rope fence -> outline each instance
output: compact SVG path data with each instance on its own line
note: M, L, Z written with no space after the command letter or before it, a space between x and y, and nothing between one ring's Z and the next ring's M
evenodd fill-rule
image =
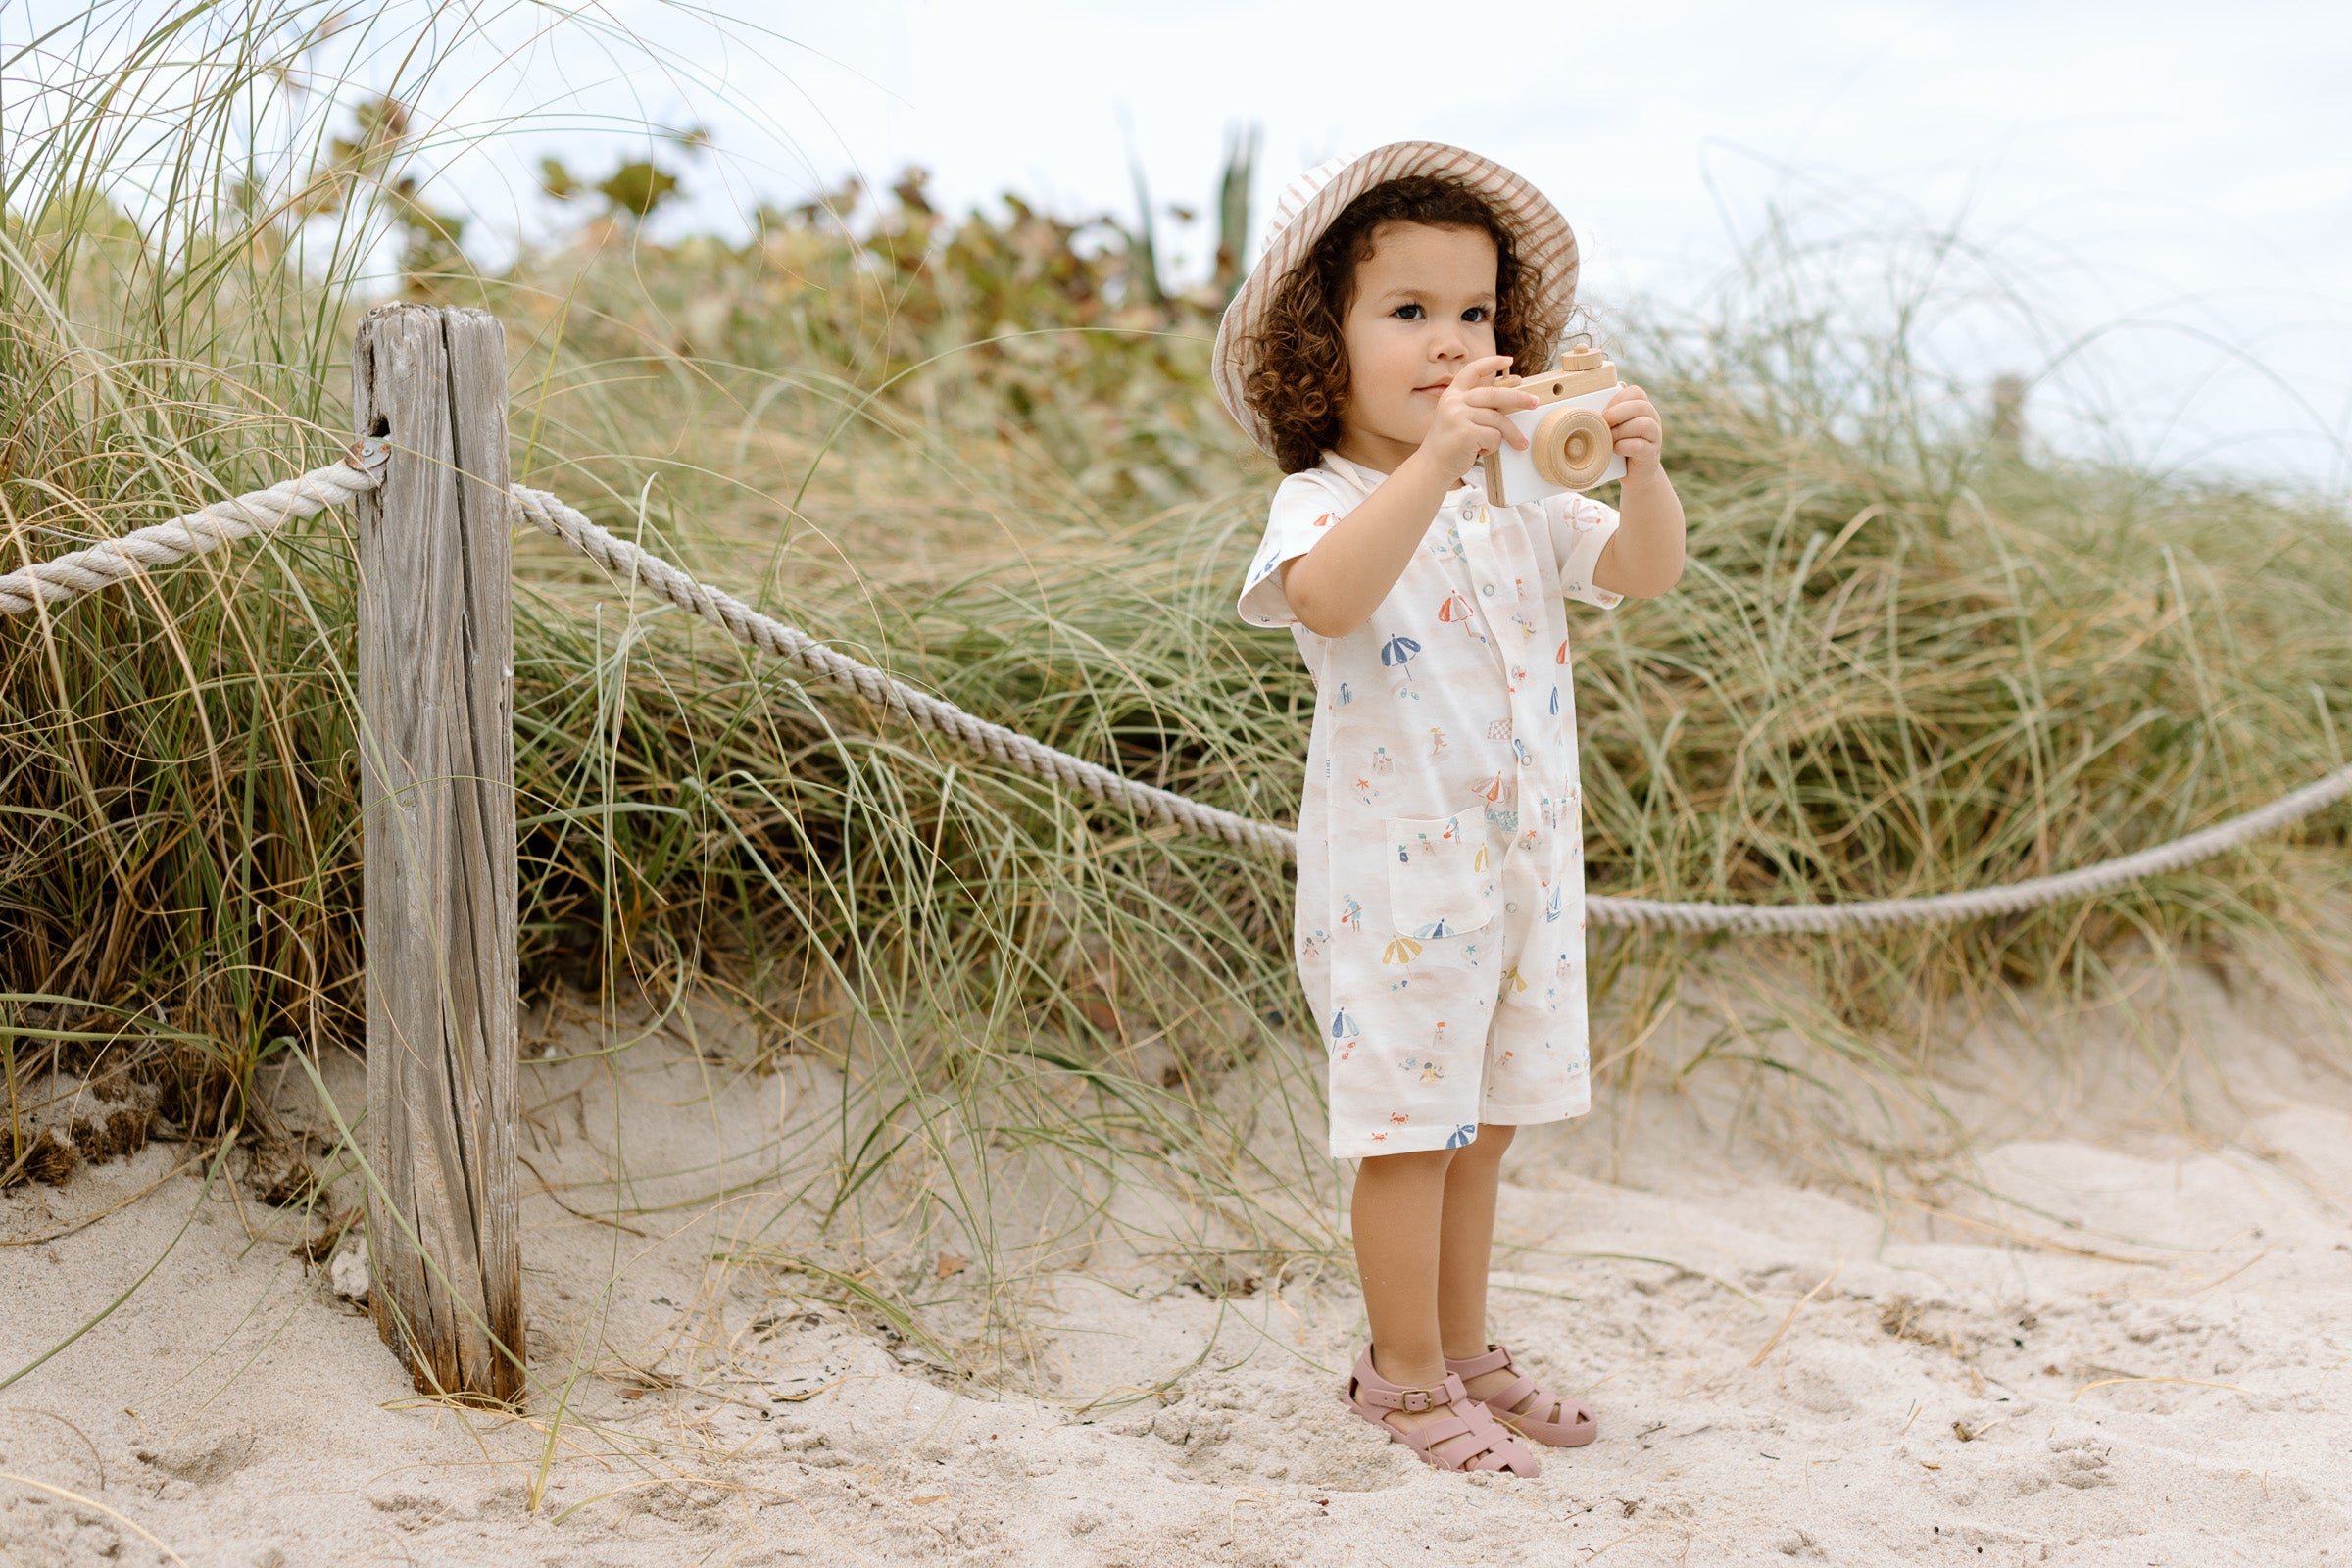
M1240 815L1139 781L996 723L830 648L604 528L552 494L518 485L510 489L515 515L606 569L619 584L639 586L760 653L784 659L814 679L858 697L919 728L943 734L1007 766L1106 803L1122 803L1150 822L1296 859L1297 838L1292 828ZM1932 925L2025 912L2177 871L2290 826L2352 795L2351 764L2255 809L2167 843L2076 869L1994 887L1930 896L1827 905L1738 905L1590 896L1587 916L1597 925L1664 928L1687 933L1810 934ZM184 516L0 576L0 614L24 613L39 604L55 608L156 567L277 529L377 487L388 449L373 439L354 443L344 460L268 488L212 504Z
M357 572L354 700L360 797L367 1093L364 1143L371 1315L420 1392L513 1401L525 1380L516 1061L518 844L514 812L512 548L518 521L560 540L626 589L640 589L821 683L1037 779L1133 811L1141 821L1259 854L1298 855L1295 832L1152 786L991 721L833 649L598 525L551 493L510 484L506 331L481 310L395 303L368 310L353 341L353 407L362 439L338 462L164 522L0 573L0 615L48 615L88 595L349 503ZM1591 922L1690 933L1815 933L1931 925L2027 911L2179 869L2285 827L2352 795L2351 765L2256 809L2154 848L2064 873L1968 892L1824 906L1717 905L1592 896Z

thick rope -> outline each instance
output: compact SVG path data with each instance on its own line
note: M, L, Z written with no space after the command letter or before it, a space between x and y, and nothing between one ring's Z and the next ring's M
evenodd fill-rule
M1240 816L1133 780L969 712L828 648L804 633L696 580L677 567L606 531L551 494L518 486L513 490L522 514L535 526L569 545L624 582L636 583L755 648L785 658L805 671L924 727L950 736L1022 771L1052 780L1101 801L1124 800L1146 818L1246 848L1275 850L1296 858L1296 835L1292 830Z
M1123 801L1149 820L1249 849L1275 850L1296 859L1296 832L1148 786L976 715L826 647L603 529L552 495L515 485L513 493L522 516L625 581L638 584L750 646L785 658L805 671L928 729L948 735L1014 768L1105 801ZM1813 906L1716 905L1593 896L1585 901L1589 919L1600 925L1656 926L1687 932L1787 934L1941 924L2029 910L2173 872L2286 827L2352 795L2350 765L2261 808L2166 844L2075 870L1983 890L1916 898ZM342 461L257 492L217 502L184 516L0 576L0 613L23 613L43 603L53 608L144 572L287 524L376 487L389 454L384 442L357 442Z
M751 646L788 659L805 670L925 727L951 735L1022 771L1055 780L1102 801L1124 800L1145 817L1247 848L1276 849L1296 859L1296 833L1148 786L991 722L827 648L799 630L761 613L600 527L551 494L516 486L514 493L525 518L627 582L639 584ZM2097 893L2185 867L2296 822L2352 794L2351 765L2266 806L2165 845L2071 871L1993 888L1918 898L1811 906L1763 906L1667 902L1594 895L1586 900L1587 917L1594 924L1759 934L1805 933L1938 924L2018 912Z
M183 516L0 575L0 614L24 613L44 603L54 607L142 573L255 535L270 532L376 487L390 451L380 440L355 442L342 461L255 492L219 501Z
M1814 906L1740 906L1594 897L1587 901L1591 919L1601 924L1658 925L1684 931L1757 934L1822 933L1842 929L1876 929L1943 923L2021 912L2057 903L2087 898L2127 884L2176 871L2285 827L2352 795L2352 766L2346 766L2259 808L2165 844L2070 871L1981 890L1914 898Z

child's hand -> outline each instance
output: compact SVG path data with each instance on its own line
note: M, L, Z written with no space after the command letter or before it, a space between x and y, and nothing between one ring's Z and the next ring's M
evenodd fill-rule
M1657 411L1641 388L1629 384L1622 387L1602 411L1612 429L1614 452L1626 460L1629 471L1662 463L1662 420Z
M1462 474L1485 454L1497 450L1506 441L1515 449L1525 450L1529 438L1507 419L1506 414L1538 406L1534 393L1493 385L1497 376L1508 371L1512 359L1506 355L1493 355L1470 361L1453 373L1445 391L1440 395L1431 427L1418 451L1448 478Z

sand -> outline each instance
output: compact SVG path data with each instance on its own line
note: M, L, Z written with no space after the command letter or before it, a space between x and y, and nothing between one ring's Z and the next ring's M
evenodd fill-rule
M1148 1252L1030 1281L1021 1395L949 1375L808 1273L711 1258L765 1246L856 1272L855 1248L827 1252L753 1178L833 1083L815 1068L739 1077L661 1034L608 1063L531 1063L526 1261L532 1362L557 1388L520 1421L422 1401L327 1269L289 1256L302 1217L258 1203L248 1182L171 1173L185 1152L166 1144L0 1200L0 1241L34 1239L161 1180L155 1192L67 1237L0 1250L0 1377L44 1352L143 1276L119 1310L0 1396L0 1557L12 1568L64 1564L556 1563L1421 1564L2336 1564L2352 1554L2352 1101L2339 1012L2259 1000L2193 970L2175 983L2205 1054L2140 1051L2116 1019L1982 1027L1942 1064L1948 1095L1978 1128L1977 1196L1942 1214L1820 1179L1822 1150L1729 1134L1735 1090L1658 1089L1523 1138L1506 1164L1496 1325L1532 1368L1597 1406L1603 1436L1527 1480L1435 1474L1340 1407L1332 1391L1362 1335L1358 1297L1335 1269L1299 1268L1216 1299ZM979 1272L919 1239L873 1264L953 1291ZM615 1224L582 1215L620 1191L640 1213ZM331 1092L356 1104L359 1066L330 1062ZM309 1091L277 1086L298 1118Z

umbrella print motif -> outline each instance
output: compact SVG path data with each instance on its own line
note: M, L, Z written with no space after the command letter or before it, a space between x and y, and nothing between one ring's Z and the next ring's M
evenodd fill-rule
M1359 1039L1358 1026L1343 1006L1335 1011L1330 1029L1332 1049L1336 1051L1342 1060L1348 1060Z
M1411 638L1398 634L1390 637L1382 647L1381 662L1386 666L1399 670L1402 676L1400 691L1417 699L1419 694L1412 689L1410 662L1421 651L1421 645Z
M1458 591L1450 592L1439 608L1438 618L1442 623L1462 625L1472 639L1483 644L1488 640L1477 625L1474 608L1468 599Z

